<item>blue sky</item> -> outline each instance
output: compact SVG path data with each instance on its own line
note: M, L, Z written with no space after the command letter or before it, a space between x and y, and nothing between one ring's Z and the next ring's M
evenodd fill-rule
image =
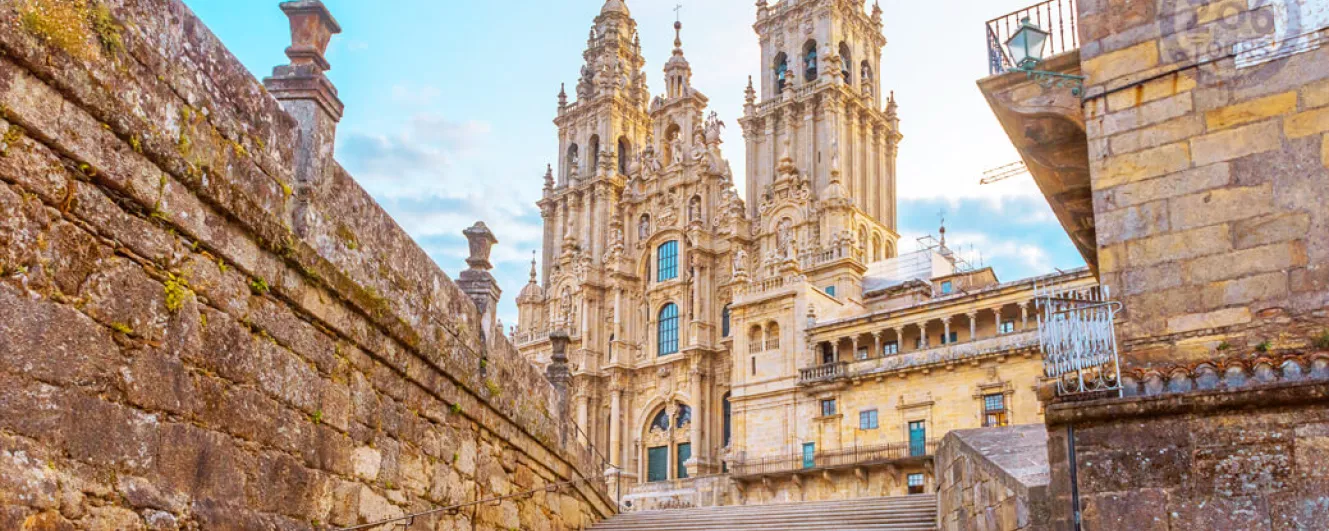
M505 323L516 323L515 296L526 281L531 251L540 247L541 221L534 202L539 199L545 165L556 162L557 138L553 121L560 82L575 85L589 28L604 0L323 0L343 27L328 51L332 78L347 109L338 131L337 158L450 275L464 268L465 243L460 230L483 219L498 236L495 274L505 292L499 313ZM983 22L1029 5L1034 0L947 0L943 2L882 1L887 44L882 65L882 88L896 91L904 136L899 161L901 251L910 251L916 238L937 231L939 212L945 211L951 247L995 267L1000 279L1009 280L1084 265L1028 176L984 187L978 184L984 170L1019 160L974 83L987 74ZM748 75L756 74L759 61L752 0L686 1L682 11L684 48L694 70L693 84L711 98L712 106L728 124L737 124ZM184 0L258 78L284 62L290 32L276 0ZM661 69L672 47L675 0L628 0L639 26L652 92L662 92ZM725 153L737 175L744 175L740 127L725 129Z

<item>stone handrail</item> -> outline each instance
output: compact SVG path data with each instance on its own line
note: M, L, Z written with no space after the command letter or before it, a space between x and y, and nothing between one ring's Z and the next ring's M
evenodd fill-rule
M936 454L939 444L938 440L890 443L881 445L834 449L815 452L810 462L801 454L778 455L734 462L731 467L731 476L735 478L793 473L805 471L834 469L876 464L882 464L909 459L928 458Z
M848 376L848 362L838 362L800 369L799 384L806 384L823 381L827 381Z

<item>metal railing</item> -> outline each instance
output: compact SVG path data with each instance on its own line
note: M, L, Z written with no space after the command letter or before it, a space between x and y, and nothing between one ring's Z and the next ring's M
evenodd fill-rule
M1040 313L1038 317L1039 344L1044 353L1045 376L1056 380L1059 396L1121 390L1120 368L1115 331L1115 317L1122 309L1121 303L1110 300L1110 289L1106 286L1091 288L1069 289L1056 286L1034 286Z
M987 43L990 75L1002 74L1016 67L1005 47L1006 42L1020 29L1022 20L1026 18L1050 34L1046 43L1045 58L1079 48L1077 0L1049 0L991 20L986 23Z
M858 446L815 452L810 460L803 454L792 454L772 456L731 463L731 476L737 477L785 474L803 471L812 471L889 463L908 459L927 458L935 455L941 441L934 439L925 441L901 442L870 446Z
M807 384L835 379L844 377L848 375L848 362L842 361L806 368L800 369L799 380L799 384Z

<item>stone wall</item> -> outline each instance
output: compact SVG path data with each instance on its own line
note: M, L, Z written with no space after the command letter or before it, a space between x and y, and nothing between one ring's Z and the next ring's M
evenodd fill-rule
M1329 528L1329 474L1323 465L1329 457L1329 386L1314 381L1271 385L1234 392L1212 392L1049 406L1048 423L1053 519L1067 530L1072 519L1072 492L1078 492L1083 530L1308 530ZM1074 477L1066 450L1071 434L1074 438Z
M575 442L559 391L519 356L472 302L330 157L333 128L301 133L309 117L286 112L179 0L0 0L0 380L0 529L306 529L348 525L598 475L600 463ZM587 482L524 498L416 520L410 529L579 529L613 511L611 501Z
M1081 0L1082 68L1088 80L1084 110L1101 278L1126 306L1126 317L1120 326L1126 370L1165 370L1217 359L1253 358L1275 353L1300 351L1318 342L1329 344L1329 211L1324 208L1329 194L1329 48L1318 45L1323 28L1329 25L1329 12L1318 0L1247 1Z
M999 428L953 431L944 438L936 456L938 480L939 526L944 531L987 531L1050 530L1048 499L1047 431L1043 424Z

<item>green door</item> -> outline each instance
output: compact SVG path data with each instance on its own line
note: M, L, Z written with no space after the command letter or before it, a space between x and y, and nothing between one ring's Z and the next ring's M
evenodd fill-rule
M691 456L691 452L690 443L682 443L677 445L677 478L681 479L689 477L686 468L685 463Z
M653 482L667 480L668 460L668 448L663 446L648 449L648 473L647 482Z
M909 446L910 456L923 456L927 454L926 441L926 430L924 421L915 421L909 423L908 427L909 437Z
M803 468L807 469L815 467L815 443L805 443L803 446Z

